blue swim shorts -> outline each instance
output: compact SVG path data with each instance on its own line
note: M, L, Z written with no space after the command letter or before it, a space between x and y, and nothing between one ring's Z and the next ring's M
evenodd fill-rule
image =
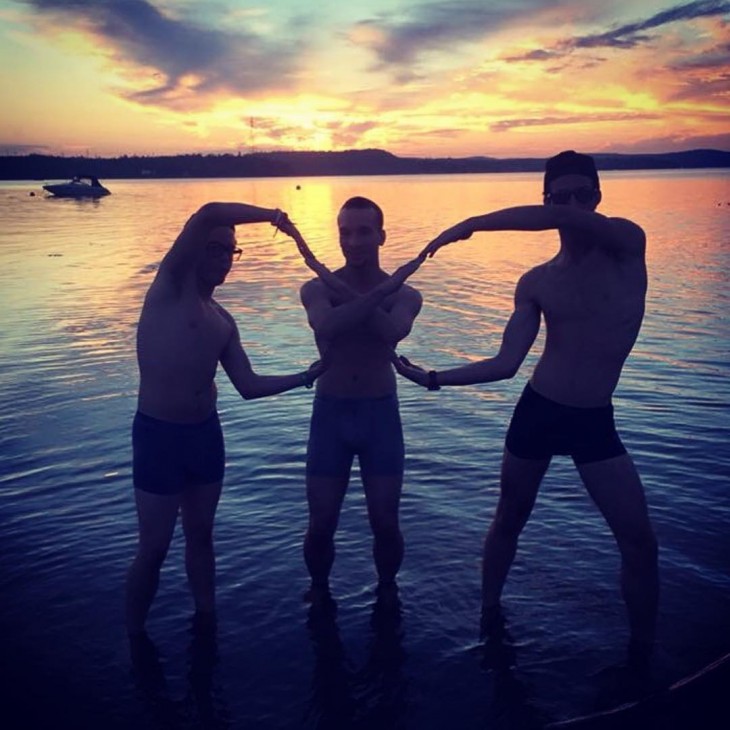
M163 421L137 412L134 418L132 432L133 460L133 482L136 489L162 495L176 495L191 487L222 482L224 474L225 457L223 436L218 414L214 411L207 419L199 423L185 424Z
M376 476L402 475L404 467L404 445L402 427L397 396L395 394L377 398L341 398L317 395L314 399L307 454L307 474L313 476L349 476L354 456L358 455L361 474Z
M515 408L506 438L506 449L515 456L527 459L542 459L557 455L570 455L577 465L604 460L625 454L626 450L615 428L612 405L597 407L574 407L561 404L538 394L528 382Z

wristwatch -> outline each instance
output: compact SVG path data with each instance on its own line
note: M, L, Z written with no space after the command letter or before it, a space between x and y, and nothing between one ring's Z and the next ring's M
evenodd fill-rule
M440 390L440 386L437 381L437 373L434 369L428 372L428 376L427 389L430 391L435 391Z

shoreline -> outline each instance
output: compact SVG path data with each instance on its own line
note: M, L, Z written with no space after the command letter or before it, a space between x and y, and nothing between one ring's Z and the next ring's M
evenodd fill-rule
M339 152L260 152L210 155L188 154L169 156L125 156L113 158L67 157L34 154L21 156L0 156L0 181L37 181L55 179L68 179L76 175L93 175L101 179L189 179L372 176L472 174L487 173L543 173L546 158L496 158L484 156L461 158L416 158L400 157L381 150L350 150ZM730 151L705 149L655 154L592 154L601 172L612 171L714 169L730 169Z

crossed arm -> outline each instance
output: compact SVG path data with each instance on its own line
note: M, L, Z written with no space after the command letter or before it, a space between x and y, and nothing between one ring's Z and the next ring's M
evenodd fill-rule
M426 258L424 252L399 268L388 278L366 293L357 293L316 258L298 232L293 237L308 267L317 275L318 279L306 283L301 289L301 298L307 312L310 324L318 338L329 340L359 324L366 323L369 329L385 341L394 346L409 334L414 320L421 308L422 300L420 293L410 287L402 289L390 312L386 312L380 306L386 298L400 290L406 279L416 271ZM331 302L326 290L333 292L343 303L335 307Z

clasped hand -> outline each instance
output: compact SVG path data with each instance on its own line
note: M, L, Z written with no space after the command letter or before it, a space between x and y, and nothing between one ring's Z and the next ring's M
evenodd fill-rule
M445 230L430 242L423 250L420 255L424 256L433 257L440 248L451 243L461 240L465 240L471 237L473 231L469 225L468 220L465 220Z
M411 362L404 356L399 356L394 350L391 356L391 360L397 372L409 380L423 387L428 387L428 372L421 367Z

